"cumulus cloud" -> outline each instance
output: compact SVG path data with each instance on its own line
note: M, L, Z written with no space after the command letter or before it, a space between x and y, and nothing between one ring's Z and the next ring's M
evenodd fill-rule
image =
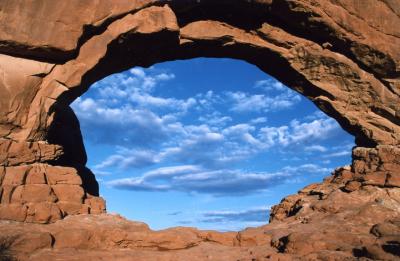
M231 110L235 112L267 112L273 110L280 110L289 108L301 101L301 97L289 89L274 96L270 96L263 94L251 94L239 91L235 92L227 92L226 94L228 99L232 101L233 103Z
M246 158L256 153L262 148L263 144L254 137L251 133L255 130L252 126L245 124L240 124L227 127L218 131L214 131L209 125L191 125L171 124L164 127L168 129L168 133L175 133L174 138L169 140L164 146L160 146L159 150L144 150L139 156L137 149L128 149L120 150L115 154L110 156L101 164L96 167L101 168L115 166L122 168L133 167L143 167L142 163L146 163L149 165L156 163L172 161L203 165L209 167L220 167Z
M296 119L291 121L289 125L285 125L277 127L270 127L268 126L261 128L258 136L266 145L271 146L279 144L279 145L286 146L296 144L302 144L302 143L319 141L330 137L334 135L339 129L338 124L332 119L325 116L324 117L310 121L306 121L302 122Z
M174 128L169 128L168 121L168 117L161 117L150 110L142 109L136 109L129 105L115 108L108 106L100 101L96 101L90 98L83 99L79 97L73 104L74 111L78 114L82 127L86 133L91 133L87 137L94 142L99 143L118 145L130 144L134 146L147 146L153 144L167 138L171 131L172 133Z
M217 201L216 197L238 197L259 194L282 184L297 183L309 176L320 177L330 173L330 164L344 155L343 147L333 148L323 141L334 136L340 128L334 120L328 118L320 111L307 116L294 115L285 122L280 119L276 122L276 112L292 108L301 101L301 96L273 79L262 80L234 91L226 91L222 88L188 95L190 86L174 90L175 97L170 95L176 76L172 73L156 69L144 70L140 68L134 68L121 74L112 75L93 85L90 96L76 99L72 106L80 120L84 136L87 140L112 146L107 146L109 154L92 167L94 174L103 175L103 184L117 189L133 191L180 192L203 197ZM259 225L267 221L270 207L259 207L241 211L227 210L210 211L197 213L197 219L180 222L188 225L193 221L209 226L224 224L225 228L237 229L252 225ZM264 161L268 170L268 160L275 161L270 165L275 169L268 171L256 171ZM170 218L183 219L186 215L178 211L168 213ZM255 158L255 163L251 165L245 161ZM287 112L283 112L281 117L286 117Z
M282 91L287 89L289 87L287 87L280 82L272 78L268 79L266 79L260 80L255 82L254 87L268 92L271 91Z
M166 98L156 97L149 94L147 93L133 92L129 95L131 100L137 107L150 108L154 108L158 109L163 108L172 108L175 110L177 110L185 112L190 108L196 104L196 100L192 98L189 98L185 100L180 100L172 98Z
M178 99L153 95L154 90L165 82L175 78L174 74L162 72L161 73L147 72L140 68L133 68L126 73L113 75L104 79L93 86L97 92L90 98L78 98L72 106L80 119L85 133L89 133L86 138L98 143L114 144L127 147L124 152L119 151L98 165L99 169L116 165L124 168L129 167L141 167L154 164L168 159L181 160L185 162L199 164L225 164L244 159L270 147L278 145L286 146L295 143L300 143L308 139L317 139L330 133L336 126L333 120L320 117L311 122L292 121L290 124L276 127L266 126L266 117L258 117L247 123L237 123L229 126L233 120L230 115L224 115L213 107L217 105L225 105L236 111L257 110L265 110L289 107L299 100L300 96L291 91L280 83L274 80L264 80L256 82L255 87L265 90L271 89L277 92L276 96L271 97L264 94L251 95L243 92L226 92L221 95L216 93L211 90L186 99ZM202 112L198 118L199 124L184 125L180 120L192 107ZM133 151L131 147L146 147L148 151L139 155L138 151ZM233 104L229 103L226 97L230 97Z
M255 81L254 88L263 91L259 94L252 94L240 91L232 92L226 92L225 94L228 100L234 103L233 104L230 111L243 113L246 112L263 112L276 111L291 108L296 104L301 101L301 96L298 94L274 79L270 78L270 79Z
M142 68L134 68L126 73L112 75L93 85L92 87L95 91L91 97L87 98L79 98L71 105L80 120L84 133L88 133L87 138L96 143L103 143L116 145L145 146L150 146L156 144L161 141L167 140L179 130L176 120L177 115L183 115L192 107L196 104L196 100L192 98L184 99L166 98L152 95L154 88L164 82L175 78L175 74L161 73L157 73L147 74Z
M197 110L202 111L210 111L214 112L215 110L215 105L220 104L225 102L225 98L211 90L206 91L208 92L202 93L198 93L195 97L198 102Z
M291 146L301 146L305 144L314 144L306 146L305 150L310 153L328 151L325 147L314 143L325 139L335 134L338 130L338 126L333 120L326 117L324 117L311 121L304 121L294 120L288 125L284 125L277 127L272 127L266 126L259 128L254 125L248 123L244 123L223 127L214 128L206 124L196 125L185 125L178 123L164 124L165 119L160 119L161 125L156 128L159 130L164 130L157 134L151 132L155 129L149 129L146 133L155 136L146 140L153 141L156 137L162 139L161 133L165 135L167 141L156 150L146 150L139 152L135 149L131 149L119 150L116 154L112 155L96 167L101 168L114 166L122 168L151 166L158 163L173 162L178 162L201 165L207 168L223 168L230 165L266 151L274 147L284 148Z
M113 75L95 84L94 87L98 89L98 99L108 105L115 103L118 105L124 104L129 104L137 108L142 108L154 110L167 109L171 109L175 111L181 111L185 112L190 108L196 104L196 100L193 98L183 99L167 98L153 95L155 88L165 82L175 78L174 74L161 73L148 75L142 68L134 68L129 70L130 74L121 74Z
M305 164L298 166L288 166L283 168L279 171L270 173L264 172L247 172L236 169L225 169L209 170L197 165L187 165L167 167L161 168L144 173L142 176L122 179L117 179L106 183L115 188L138 191L177 191L189 193L197 193L210 194L216 196L237 196L250 194L264 191L269 188L287 182L291 182L301 175L322 174L326 174L331 170L312 164Z
M294 168L287 167L275 173L257 172L248 172L232 168L235 164L267 151L272 148L284 148L307 144L305 151L309 153L329 151L317 142L330 137L339 129L335 121L322 114L313 114L311 118L295 119L287 124L275 126L268 124L266 117L262 116L241 122L235 121L229 111L242 112L253 110L263 112L291 107L300 100L300 96L276 81L258 81L254 87L269 93L251 94L244 92L225 92L217 93L209 91L184 99L179 99L155 95L157 88L162 88L163 83L174 79L176 75L163 72L147 72L140 68L133 68L129 72L111 76L94 85L95 94L88 98L78 98L72 106L80 118L82 127L93 142L118 145L118 149L94 167L96 173L108 173L109 168L128 170L175 164L180 166L165 168L157 168L138 177L113 180L107 184L120 189L151 191L180 191L190 193L206 193L214 195L236 195L252 193L293 180L297 173L327 173L327 169L305 164ZM192 120L186 122L182 120L192 108L196 112L188 115ZM332 157L339 156L339 151L332 151ZM225 114L218 109L225 106Z
M232 117L224 115L217 111L213 111L212 113L206 114L199 117L198 120L203 123L211 126L220 127L226 126L228 123L232 121Z

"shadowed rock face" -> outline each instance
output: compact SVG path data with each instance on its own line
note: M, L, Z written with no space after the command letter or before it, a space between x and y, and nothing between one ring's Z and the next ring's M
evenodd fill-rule
M347 224L363 224L361 220L345 219L341 216L350 205L335 209L328 207L335 204L334 200L329 201L322 195L352 195L368 203L375 202L375 189L384 189L394 202L400 202L397 191L400 184L400 40L400 0L224 0L220 1L202 0L163 1L159 0L84 0L54 1L2 0L0 7L0 219L38 223L51 223L68 215L105 213L105 203L98 195L98 185L93 174L85 167L86 157L78 122L69 104L87 90L91 84L110 74L136 66L148 66L163 61L201 57L227 57L241 59L253 64L311 100L323 111L337 120L342 127L356 137L352 166L336 172L322 184L323 191L313 189L285 199L272 210L270 230L279 227L283 231L279 238L267 241L279 252L309 255L316 251L333 251L317 244L305 252L296 243L306 236L300 229L293 236L286 225L302 209L333 214L333 218ZM346 247L346 255L390 259L398 245L396 240L378 240L376 244L357 238ZM399 210L392 203L393 215L375 217L376 231L397 224L394 218L399 216ZM327 216L321 216L322 222L315 218L306 223L328 233ZM321 237L310 235L310 240L314 242L325 241ZM307 197L320 203L309 208ZM359 215L368 219L368 211L360 210ZM322 256L309 256L317 260Z
M210 57L230 57L245 60L256 65L266 72L307 97L326 113L338 120L342 127L357 137L357 145L371 147L378 145L399 145L400 112L399 97L400 53L399 49L400 39L398 1L286 1L282 0L268 1L189 1L119 1L113 4L106 0L90 1L68 1L61 4L50 1L20 1L1 1L0 46L0 64L3 74L1 89L3 94L1 101L1 136L18 141L36 141L45 140L56 113L85 91L94 82L112 73L136 66L149 66L157 62L203 56Z

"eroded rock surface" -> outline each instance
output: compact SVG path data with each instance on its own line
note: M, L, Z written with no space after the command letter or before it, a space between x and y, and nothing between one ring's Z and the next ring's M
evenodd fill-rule
M120 1L112 4L107 0L87 1L70 1L61 5L50 1L20 1L1 1L0 6L2 22L0 28L0 50L3 54L0 63L4 77L1 88L4 94L1 105L3 136L14 140L46 140L46 133L52 124L57 107L65 106L84 91L90 84L111 73L135 66L148 66L160 61L206 56L239 58L251 62L309 98L325 112L339 121L343 128L356 135L358 146L399 145L399 89L400 31L396 25L400 22L398 11L398 1L310 1L277 0L263 1L179 1ZM16 79L10 84L10 78Z
M50 224L29 224L12 221L0 221L1 239L9 239L9 252L22 260L137 260L213 260L217 261L246 260L394 260L400 259L400 187L380 187L360 181L360 185L355 189L347 190L351 176L355 174L348 168L339 168L323 182L309 185L294 195L288 196L272 209L271 223L257 228L249 228L239 232L229 232L203 231L192 228L177 227L159 231L152 231L146 224L126 220L120 216L104 214L96 215L74 215Z
M2 232L14 239L11 247L20 257L35 260L71 260L71 250L78 260L118 259L153 260L186 260L196 258L202 260L353 260L357 258L391 260L398 259L399 237L398 231L400 171L400 0L224 0L220 1L206 0L165 1L161 0L85 0L58 1L2 0L0 4L0 217ZM157 62L202 57L229 57L248 61L310 99L324 112L338 121L343 128L355 136L357 147L353 149L352 166L339 169L322 184L310 185L297 195L286 197L272 212L270 225L242 232L223 234L186 229L174 229L158 232L113 216L74 216L78 214L105 213L105 204L98 194L98 185L92 172L85 167L87 159L78 122L69 104L87 90L91 84L112 73L136 66L149 66ZM105 228L97 231L91 223ZM67 223L71 230L60 231ZM122 229L114 232L111 227Z
M4 167L0 168L0 180L2 185L0 189L1 198L0 211L0 217L1 219L40 223L46 223L53 222L60 219L65 216L73 214L86 214L90 213L97 214L105 211L105 203L101 198L91 195L82 188L82 180L76 169L69 167L53 166L41 163L36 163L27 165Z

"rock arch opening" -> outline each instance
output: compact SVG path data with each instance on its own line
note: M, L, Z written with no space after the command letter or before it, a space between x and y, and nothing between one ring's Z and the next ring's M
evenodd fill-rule
M196 59L161 63L146 69L136 67L122 73L112 75L95 83L86 93L73 103L72 107L80 120L89 160L88 166L101 180L100 192L107 203L108 211L118 213L134 220L142 220L155 229L182 225L221 230L238 230L250 226L266 224L268 220L269 206L277 204L282 197L296 192L309 183L320 181L336 167L350 164L351 149L354 145L352 137L343 131L333 119L327 117L309 101L252 65L239 60L200 58Z

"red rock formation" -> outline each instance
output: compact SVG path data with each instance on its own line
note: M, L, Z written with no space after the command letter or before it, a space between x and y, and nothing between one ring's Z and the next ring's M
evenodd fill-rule
M287 197L273 209L270 226L240 233L234 236L212 233L207 236L198 231L146 232L145 240L139 244L134 235L116 233L120 247L137 248L135 260L149 260L149 255L170 260L187 260L189 256L197 256L201 259L227 260L251 258L281 260L296 258L311 260L353 259L358 256L391 260L398 256L398 231L400 171L400 29L400 2L396 0L246 0L199 1L125 0L121 1L93 0L50 1L2 0L0 7L0 219L38 223L52 223L68 215L106 212L104 202L98 195L98 185L93 174L85 167L86 157L78 122L68 105L93 83L109 74L136 66L148 66L161 61L199 57L230 57L248 61L310 99L323 111L338 121L343 128L355 136L357 147L353 151L352 167L338 170L322 184L309 186L297 195ZM55 255L66 258L67 251L58 246L75 244L78 258L81 252L95 259L102 255L126 257L120 252L101 252L103 248L90 242L93 232L98 237L107 237L109 232L82 230L85 218L71 217L79 232L64 231L64 236L58 235L57 226L64 227L65 220L46 226L35 224L24 226L10 222L10 236L19 225L24 236L13 243L13 248L37 255L38 260L52 259ZM143 249L173 250L173 245L179 245L180 252L149 252ZM94 223L99 217L84 217ZM33 229L27 235L23 229ZM160 237L170 238L161 242Z
M84 191L82 187L82 180L76 169L69 167L53 166L41 163L36 163L27 165L4 167L0 173L0 180L2 180L1 192L0 217L4 219L40 223L44 223L53 222L67 215L76 214L101 213L105 211L105 205L101 198L95 197Z
M392 188L363 184L350 191L346 188L355 174L348 168L339 168L323 182L310 185L303 189L297 194L286 197L281 203L272 209L270 224L255 228L249 228L239 232L228 232L202 231L192 228L174 228L158 231L151 231L146 224L129 221L119 216L103 214L99 215L73 215L48 225L23 223L12 221L0 221L0 229L3 238L12 239L9 248L15 256L22 260L112 260L175 260L179 261L194 260L213 260L217 261L248 260L398 260L400 256L400 188Z

